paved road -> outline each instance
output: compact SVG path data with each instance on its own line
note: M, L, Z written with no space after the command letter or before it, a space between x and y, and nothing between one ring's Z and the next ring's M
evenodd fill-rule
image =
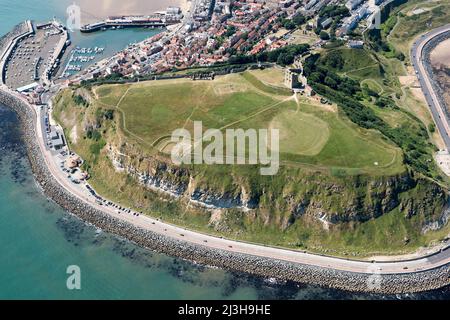
M369 262L355 261L317 255L295 251L271 247L267 247L224 239L203 234L191 231L156 220L143 215L137 217L131 214L119 213L116 208L101 206L96 203L95 198L86 194L79 185L74 185L65 177L41 142L43 137L40 137L39 141L46 157L47 163L51 171L60 184L72 193L82 200L87 202L96 208L119 219L129 222L139 227L183 241L187 241L199 245L240 253L272 258L292 262L318 266L321 267L356 272L369 273L373 272L374 264ZM431 269L445 264L450 263L450 249L431 257L426 257L414 260L402 262L395 262L377 263L375 264L381 274L386 273L403 273ZM43 132L39 130L36 132Z
M264 257L301 264L312 265L319 267L345 271L364 273L373 273L375 269L381 274L389 274L412 273L420 271L433 269L450 263L450 249L443 250L433 255L420 257L406 261L377 262L349 260L338 258L307 253L303 252L234 241L187 230L143 215L137 216L121 212L110 206L99 205L93 196L88 194L82 185L76 185L71 182L60 169L52 154L45 146L41 127L42 123L36 114L35 122L37 135L37 139L50 172L61 185L79 199L88 203L95 208L101 210L107 214L147 230L176 239L215 249L219 249L232 252ZM443 130L448 130L448 122L438 121ZM437 116L440 116L439 105L432 104ZM424 47L418 43L415 47L420 50ZM424 84L429 85L429 79L424 78ZM429 95L433 96L433 91L429 91ZM424 41L430 37L423 37ZM435 97L431 102L437 101ZM31 110L35 110L31 105Z
M421 85L424 94L437 127L444 141L447 150L450 150L450 127L445 112L445 106L441 104L435 91L428 73L427 73L425 65L424 48L431 40L437 36L450 31L450 24L436 29L420 37L413 45L411 52L411 60Z
M92 206L114 217L159 234L165 235L171 238L217 249L246 254L282 260L285 261L339 270L364 273L373 273L374 267L381 274L409 273L431 269L450 263L450 248L432 256L407 261L381 262L374 263L366 261L361 261L349 260L272 247L258 245L224 239L187 230L143 215L137 216L123 212L119 213L118 210L110 206L99 205L96 201L94 197L88 194L82 185L78 185L71 183L60 169L58 164L49 150L44 146L44 138L42 134L41 122L36 113L36 131L38 135L37 140L43 153L45 160L50 171L59 183L70 192L81 200L87 202ZM29 107L36 110L31 106Z

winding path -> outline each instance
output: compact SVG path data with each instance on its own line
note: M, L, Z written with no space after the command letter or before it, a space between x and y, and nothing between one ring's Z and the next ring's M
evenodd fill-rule
M81 187L70 182L60 169L52 156L45 146L39 115L35 108L27 103L23 97L2 86L1 89L9 92L26 103L35 114L35 121L37 135L36 139L44 156L48 169L60 185L76 197L93 207L113 217L132 224L140 228L175 239L214 249L262 257L323 268L367 274L373 274L375 269L378 274L403 274L431 270L445 265L450 264L450 249L446 248L432 254L408 260L399 260L403 257L392 258L388 261L359 261L308 253L304 252L225 239L188 230L142 215L136 216L131 214L119 213L114 207L101 205ZM428 97L432 97L430 101L433 114L441 132L445 134L450 132L447 121L440 121L446 117L436 117L442 114L442 110L437 99L420 59L422 55L424 44L437 35L448 30L450 26L433 31L414 45L413 52L417 65L414 65L420 70L424 91L428 93ZM446 135L446 145L450 146L450 138Z

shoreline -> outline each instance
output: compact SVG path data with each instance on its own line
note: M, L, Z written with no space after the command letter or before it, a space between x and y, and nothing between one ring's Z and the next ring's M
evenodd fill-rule
M208 247L176 239L150 231L114 217L95 208L71 194L61 186L48 169L37 141L34 111L24 102L17 97L0 89L0 102L17 113L21 126L22 135L35 180L46 195L68 212L75 215L82 220L108 232L124 238L142 247L175 257L214 267L253 274L259 276L315 285L353 292L360 292L389 294L421 292L440 288L450 284L450 263L430 270L399 274L377 274L376 270L372 273L360 273L319 267L311 265L290 262L269 258ZM374 275L379 277L381 286L373 288L368 285L373 279Z
M444 93L441 84L436 80L436 75L433 71L433 65L432 61L431 56L433 52L437 47L440 44L444 41L448 41L450 38L450 30L435 37L425 45L423 50L424 52L424 65L434 88L437 93L437 97L440 103L445 107L444 110L447 119L450 118L450 114L449 107L450 107L447 102L444 98Z
M430 53L430 57L433 64L439 64L444 65L450 68L450 49L449 51L450 45L450 36L449 38L443 41L436 46L434 50Z
M110 0L109 3L104 4L99 7L97 3L86 0L80 0L75 2L82 9L81 16L82 24L94 23L109 16L132 15L150 15L160 11L164 11L167 7L172 6L180 7L182 10L190 8L190 0L180 0L160 1L156 1L156 3L152 3L152 1L134 0L127 3L116 0Z

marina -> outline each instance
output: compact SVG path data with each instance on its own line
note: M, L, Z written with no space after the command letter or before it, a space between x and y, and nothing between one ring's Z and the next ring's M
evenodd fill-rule
M450 257L447 246L435 247L412 258L404 256L377 257L360 260L354 257L339 256L334 252L318 253L276 246L236 240L195 231L184 226L165 221L166 217L143 214L151 205L131 205L99 188L89 162L93 163L89 156L106 151L98 136L112 145L107 129L114 117L114 109L125 109L125 96L130 90L128 83L123 85L124 92L117 91L113 99L121 98L107 110L94 102L94 95L87 95L92 85L115 81L119 76L128 81L144 82L153 71L161 72L183 66L209 66L223 59L216 48L226 42L237 53L260 40L262 51L287 46L283 39L274 39L275 46L264 41L265 33L245 34L240 38L240 31L256 26L254 12L262 11L256 2L238 1L244 4L238 8L213 0L193 0L186 19L176 7L150 15L130 15L129 11L103 20L92 15L96 23L88 24L70 34L57 20L39 24L28 20L29 30L17 36L12 33L4 42L5 54L1 53L0 119L5 132L0 132L0 145L6 152L0 157L3 173L0 183L8 191L3 197L4 229L4 271L13 275L0 280L5 284L0 293L6 296L76 298L126 298L130 297L210 299L217 298L256 298L271 299L339 298L416 299L449 296ZM65 290L64 270L69 263L83 268L83 290L79 293ZM175 96L180 101L180 91L167 92L161 89L149 99L149 90L143 91L141 100L133 90L130 107L134 115L140 115L136 106L147 100L156 105L158 96ZM229 15L232 10L233 15L227 18L239 35L215 46L207 37L227 33L226 20L214 19L222 14ZM189 204L201 204L203 196L222 201L215 193L198 192ZM315 218L324 225L333 220L321 211ZM33 289L35 283L42 282L43 274L49 278L43 290ZM202 79L211 73L196 72L191 80ZM284 8L272 9L275 16L294 1L283 1ZM346 191L348 187L336 188L339 177L334 177L332 190ZM260 31L265 22L272 29L274 20L268 19L255 29ZM105 185L113 185L112 174L106 174ZM9 119L9 108L19 115L19 119ZM165 110L180 105L164 101ZM408 233L402 242L414 244ZM118 147L120 156L127 156L127 150ZM377 287L371 286L374 274L379 282ZM147 40L139 41L134 37L138 32ZM380 192L382 201L388 203L389 197ZM90 143L83 146L77 149L77 141ZM117 171L127 167L117 160L112 161L121 165ZM160 32L170 24L176 24L165 32ZM149 182L150 174L139 174ZM322 104L329 102L319 94ZM64 209L59 212L53 201ZM66 121L72 117L77 118L77 122ZM97 117L97 123L92 124L93 115ZM439 208L440 204L433 204L428 207ZM68 94L58 96L62 89ZM27 268L31 263L38 267Z
M75 49L71 50L70 56L64 69L62 73L58 78L65 78L83 70L84 65L93 63L97 56L104 54L105 48L103 47L82 47L77 46Z

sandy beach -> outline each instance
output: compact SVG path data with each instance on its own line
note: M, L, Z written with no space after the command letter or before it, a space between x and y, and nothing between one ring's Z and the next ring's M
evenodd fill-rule
M130 15L134 14L139 15L148 15L158 11L164 10L170 6L178 6L185 12L187 11L190 5L190 1L186 0L128 0L130 1L112 0L92 1L90 0L78 0L77 3L81 8L82 14L82 23L90 23L95 21L104 19L106 17L114 15Z
M438 45L432 52L430 56L431 60L433 64L442 64L446 66L446 67L450 67L450 39L447 39Z
M450 65L450 38L445 40L440 43L434 48L430 54L430 59L434 74L435 80L440 88L441 94L444 100L447 107L448 112L450 113L450 77L449 73Z

